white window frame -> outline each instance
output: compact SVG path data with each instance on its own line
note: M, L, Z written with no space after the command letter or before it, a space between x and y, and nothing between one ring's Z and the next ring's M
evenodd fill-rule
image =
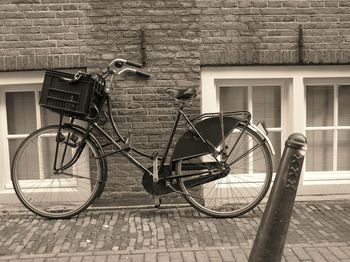
M338 130L350 130L350 126L339 126L338 115L338 94L339 86L344 85L349 85L350 83L344 78L340 78L336 79L322 79L322 82L318 79L305 79L305 86L315 86L326 85L333 86L333 126L306 126L305 129L307 131L333 131L333 152L338 152ZM318 181L321 183L323 183L330 179L334 180L338 180L342 183L344 179L350 179L350 173L346 171L337 171L338 154L333 153L333 162L332 171L307 171L306 173L310 175L306 181L310 183L313 181ZM315 179L315 175L317 175L319 179Z
M284 134L283 126L287 125L281 121L286 120L282 116L286 114L286 108L282 106L283 101L286 101L287 97L287 91L288 82L282 78L282 80L278 79L220 79L216 79L215 84L217 92L215 101L216 101L215 108L216 106L216 111L220 111L220 87L245 86L248 88L248 111L253 112L253 87L262 87L270 85L271 86L281 86L281 120L280 127L271 127L267 126L268 131L271 132L281 133L281 146L286 138L283 134ZM254 116L254 112L251 119L252 123L256 123ZM202 108L204 107L202 103ZM283 150L281 147L281 152Z
M44 71L27 71L25 72L10 72L0 73L0 143L1 147L0 156L0 166L4 167L2 172L0 174L0 196L2 201L11 202L16 202L10 179L10 170L8 138L22 138L26 136L26 134L8 135L7 125L6 104L6 92L12 92L35 91L36 112L37 114L36 121L38 126L38 121L40 121L40 112L38 115L38 110L40 111L38 103L38 95L42 85L44 76Z
M14 135L8 134L6 106L6 92L34 92L35 98L36 126L38 128L42 126L41 119L41 115L39 101L39 92L42 88L42 84L44 79L45 71L26 71L24 72L8 72L0 73L0 146L0 166L3 167L2 172L0 172L0 203L17 203L18 200L14 192L10 176L11 172L9 149L9 139L24 138L29 134L16 134ZM70 185L73 187L78 183L72 178ZM63 70L71 73L79 70L75 70Z
M202 96L201 103L202 113L210 113L219 111L219 92L218 87L224 85L237 85L245 82L250 83L266 83L271 84L276 82L283 86L285 92L282 92L281 113L282 117L281 121L282 129L281 140L282 138L282 150L284 147L284 142L290 134L296 132L306 135L306 85L321 83L324 85L328 83L340 85L350 83L350 65L338 65L330 66L326 66L245 66L223 67L203 67L201 73L201 80ZM305 164L304 166L299 187L298 194L307 194L350 193L350 178L343 174L330 174L318 174L318 179L313 175L305 173ZM288 119L282 115L288 115Z

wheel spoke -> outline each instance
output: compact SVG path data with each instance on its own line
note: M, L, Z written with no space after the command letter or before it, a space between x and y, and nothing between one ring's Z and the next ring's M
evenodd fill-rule
M225 144L229 147L227 151L229 154L223 163L223 167L216 166L216 170L225 170L226 175L219 179L214 180L209 177L196 184L191 184L188 180L187 174L194 174L191 170L185 167L192 165L186 161L179 161L176 165L176 169L177 175L184 176L178 179L180 187L186 195L184 195L185 199L194 207L200 211L210 216L219 217L233 217L241 215L253 209L264 197L270 185L272 174L272 163L270 155L266 145L259 135L253 131L243 126L238 126L238 132L232 132L226 139ZM214 167L209 164L215 162L216 156L207 155L205 156L189 160L204 168L208 173L213 172ZM202 196L200 200L196 196ZM196 198L192 197L194 194Z
M100 182L102 181L94 178L82 176L77 174L73 174L65 172L62 172L62 174L67 176L75 178L79 178L89 180L96 182Z
M63 172L56 174L53 173L52 168L56 150L56 135L58 132L58 126L49 126L36 131L26 138L19 147L15 155L11 177L15 189L21 201L28 209L41 216L48 218L68 218L80 212L89 206L96 196L99 191L100 185L103 166L101 159L97 159L99 152L97 146L87 138L85 148L77 161ZM66 141L66 146L58 148L57 153L58 161L62 167L71 161L75 151L74 143L67 143L71 136L66 136L73 133L80 142L83 138L83 133L75 129L68 127L62 127L61 131Z

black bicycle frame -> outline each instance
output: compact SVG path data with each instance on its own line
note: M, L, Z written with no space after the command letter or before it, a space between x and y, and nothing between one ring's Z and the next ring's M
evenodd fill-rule
M112 144L117 150L113 152L100 156L100 158L108 156L117 153L121 153L140 169L144 172L146 172L151 175L153 175L153 173L130 154L128 151L131 150L140 155L142 155L152 159L153 157L133 148L129 149L130 148L123 148L118 142L122 141L125 142L121 135L116 126L109 110L108 114L112 124L113 129L117 135L118 140L115 140L108 134L95 122L89 122L93 127L108 140L109 144ZM179 123L181 116L185 119L194 132L208 148L212 153L215 149L208 143L206 141L196 129L190 120L183 111L184 106L185 105L181 104L177 112L176 118L171 131L167 144L165 148L164 153L160 158L161 160L158 172L159 174L163 171L168 154L172 143L174 138L175 133ZM175 177L175 176L170 176L172 177L167 177L167 179ZM176 176L178 178L183 176ZM220 162L216 159L217 163Z
M88 121L88 126L80 143L73 157L67 164L60 168L54 170L61 172L70 167L77 161L83 150L89 136L93 129L95 129L109 142L105 145L113 145L116 150L112 152L98 156L98 158L103 158L117 153L121 153L142 171L147 173L152 176L154 176L152 172L129 153L130 150L138 154L149 158L153 160L154 156L149 155L134 148L124 147L118 143L123 142L125 145L126 141L121 135L117 127L111 114L112 113L110 100L109 96L107 100L108 112L108 117L111 123L113 129L116 134L117 139L113 139L106 131L101 128L97 122L93 121ZM223 164L216 157L218 154L216 148L207 141L203 137L183 111L184 104L181 104L177 112L176 118L174 123L163 155L159 157L155 156L161 160L158 172L161 174L165 166L167 157L182 115L188 125L191 131L198 138L202 141L207 148L209 152L213 153L215 160L212 164L218 167L217 171L219 174ZM198 173L194 174L190 174L172 175L159 178L159 181L198 175ZM194 182L195 184L200 183L203 179L197 178ZM214 175L214 178L204 177L204 181L215 179L216 175ZM56 148L55 163L56 165L57 154L57 150ZM74 120L70 121L72 126ZM66 143L68 144L69 136Z

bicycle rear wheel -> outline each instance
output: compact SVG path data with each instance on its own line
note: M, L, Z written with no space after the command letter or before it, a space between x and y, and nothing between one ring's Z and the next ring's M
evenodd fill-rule
M251 210L260 203L268 191L272 177L272 163L271 156L266 144L257 133L239 124L225 139L225 145L229 154L226 161L225 172L222 171L222 165L217 162L215 157L210 154L186 160L181 160L176 163L176 173L179 175L193 175L188 177L179 178L178 181L179 186L185 194L184 197L194 208L207 215L214 217L237 217ZM217 159L222 160L222 155L218 155Z
M38 215L47 218L68 218L73 216L84 210L92 203L100 189L102 182L103 163L101 159L96 159L99 155L99 149L89 137L84 143L83 140L84 133L75 128L69 127L61 127L61 131L59 134L59 126L52 126L44 127L35 131L22 142L16 152L12 165L12 171L11 176L14 189L21 202L30 210ZM63 170L58 169L70 162L79 148L85 144L81 154L77 155L78 159L70 166ZM58 170L54 171L55 155L57 149L57 157L56 161Z

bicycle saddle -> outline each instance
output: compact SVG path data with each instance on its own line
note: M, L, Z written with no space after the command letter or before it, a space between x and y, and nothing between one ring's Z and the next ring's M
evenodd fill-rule
M170 88L165 91L168 93L168 94L176 99L181 100L185 100L189 99L194 98L196 97L197 93L196 89L192 88L186 89L174 89Z

